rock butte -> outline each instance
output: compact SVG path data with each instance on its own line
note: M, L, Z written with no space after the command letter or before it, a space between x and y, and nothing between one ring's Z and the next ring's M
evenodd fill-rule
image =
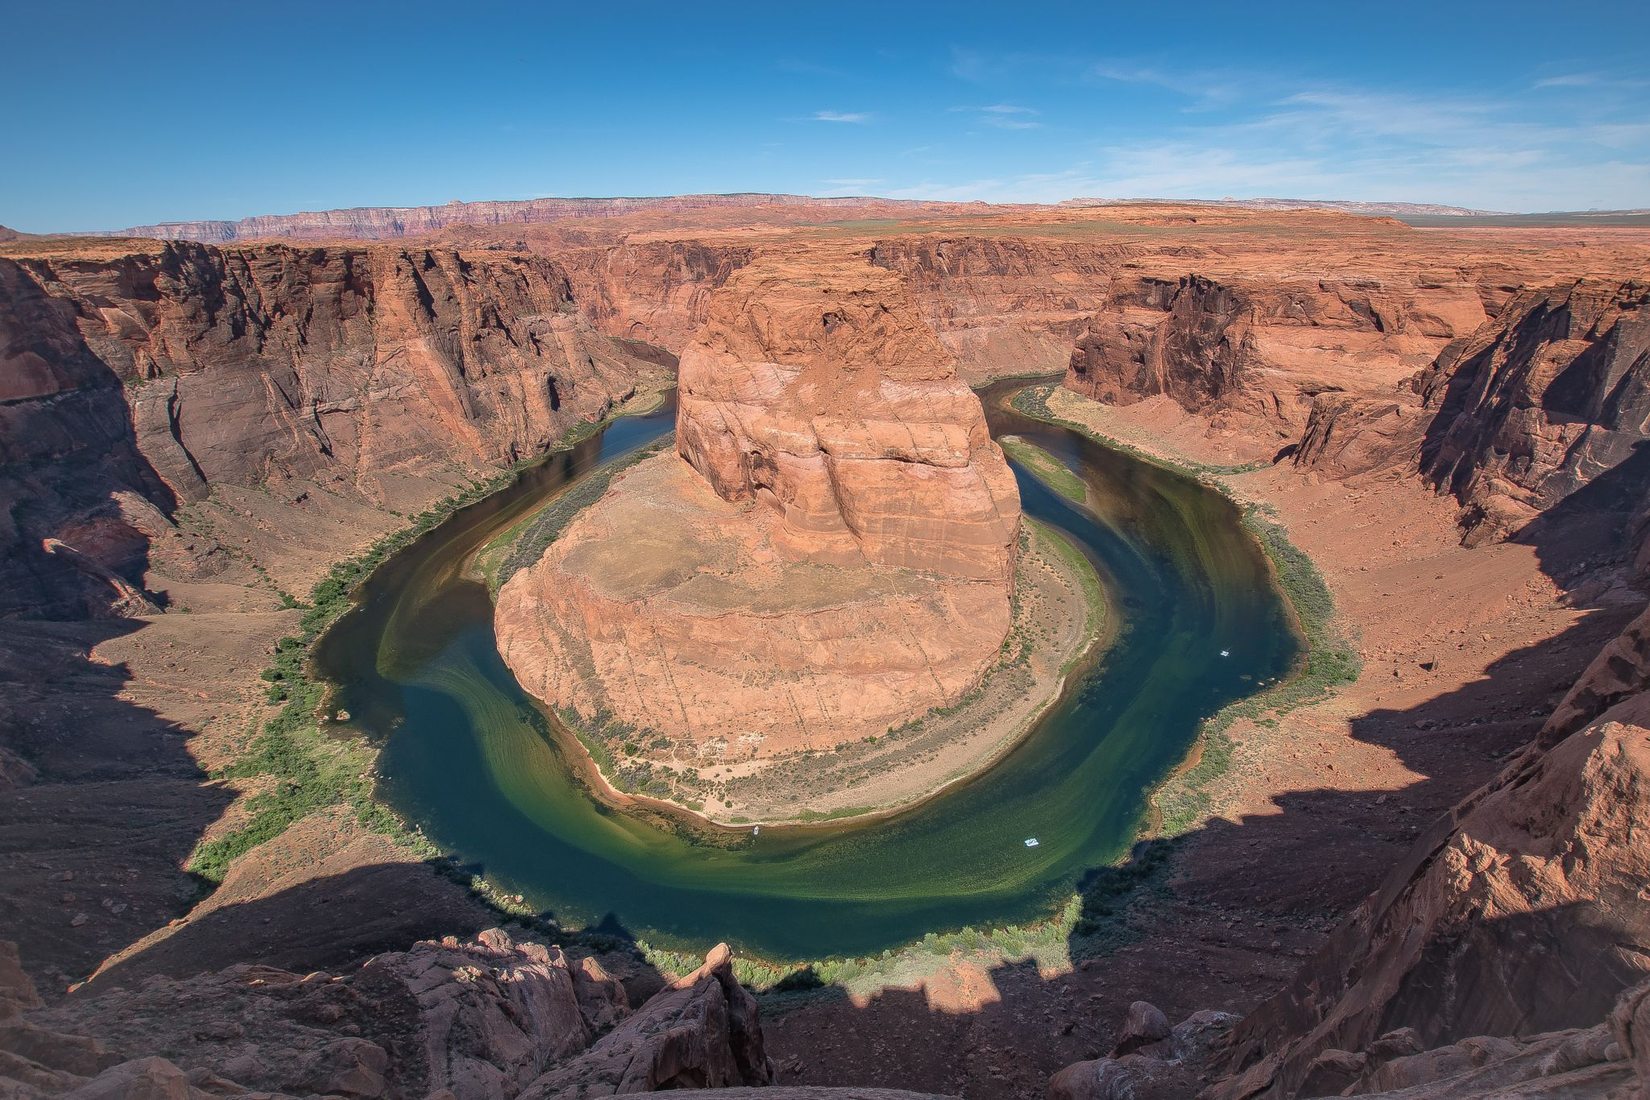
M674 753L725 761L757 760L869 738L965 695L995 659L1007 633L1021 508L1013 475L988 434L982 408L893 275L856 257L822 255L806 262L760 260L738 270L714 296L706 323L681 358L676 452L653 457L625 474L532 565L502 585L496 619L500 650L524 687L556 708L604 716L639 731L636 741L666 736Z

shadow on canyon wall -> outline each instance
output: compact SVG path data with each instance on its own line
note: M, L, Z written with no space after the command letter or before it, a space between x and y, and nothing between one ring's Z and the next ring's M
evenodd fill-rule
M109 603L135 599L162 607L164 602L141 590L153 539L168 524L180 501L138 446L133 410L120 377L85 341L66 302L49 298L14 264L0 263L0 356L7 369L0 381L0 617L78 618L103 614ZM145 405L164 417L171 411L164 402ZM47 548L47 535L62 540L57 553Z
M86 976L106 955L185 914L200 894L200 884L182 868L204 831L220 818L233 800L233 793L210 782L186 748L194 731L118 697L132 676L127 667L94 662L89 655L96 644L146 629L136 620L41 622L8 620L0 648L0 763L11 757L10 783L0 783L0 918L5 938L17 940L43 989L61 990L68 981Z

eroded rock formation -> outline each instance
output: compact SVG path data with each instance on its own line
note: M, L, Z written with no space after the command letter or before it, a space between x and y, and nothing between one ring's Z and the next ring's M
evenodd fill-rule
M171 513L223 486L284 486L287 498L301 501L307 491L403 505L440 495L439 488L541 451L577 422L597 417L634 388L639 365L628 349L595 332L574 308L567 277L551 262L530 256L417 249L241 247L126 242L92 247L50 246L0 259L0 491L5 593L0 612L40 614L110 600L101 574L77 578L71 560L46 556L42 540L53 539L139 587L149 554L169 556L186 572L222 570L224 556L211 541L178 537ZM409 480L426 482L423 491L402 492Z
M1420 459L1427 478L1454 493L1469 509L1467 524L1491 535L1517 529L1585 486L1598 485L1602 474L1619 471L1610 490L1615 508L1643 503L1650 495L1650 344L1650 283L1585 280L1576 283L1528 291L1514 298L1494 321L1439 357L1415 384L1435 420Z
M1650 952L1650 912L1642 889L1650 870L1639 824L1650 810L1650 665L1646 612L1598 655L1528 748L1500 775L1436 825L1280 993L1246 1017L1199 1071L1136 1065L1133 1056L1074 1067L1056 1079L1055 1095L1146 1096L1207 1085L1206 1100L1335 1095L1599 1097L1633 1089L1633 1029ZM1559 561L1590 555L1589 567L1635 560L1650 486L1641 461L1650 429L1645 396L1650 389L1644 286L1634 281L1584 280L1513 295L1492 320L1442 346L1429 366L1385 390L1361 384L1318 393L1292 454L1297 466L1327 477L1423 479L1460 500L1468 543L1513 532ZM1163 319L1134 330L1113 316L1098 318L1074 357L1068 384L1122 404L1158 392L1216 419L1241 406L1257 375L1256 308L1193 278L1166 296ZM1382 332L1396 326L1377 309L1371 321Z
M800 559L907 568L971 579L1008 580L1019 516L1017 489L1000 452L990 439L978 398L955 375L953 362L909 303L898 279L852 260L809 264L805 274L779 261L752 265L731 279L692 346L683 353L679 382L678 451L725 501L756 501L778 512L780 544Z
M1424 367L1450 339L1472 332L1484 318L1484 304L1472 285L1443 286L1349 278L1312 280L1217 276L1194 273L1175 279L1153 276L1119 277L1073 353L1065 384L1077 392L1110 404L1127 404L1155 394L1167 394L1188 410L1206 412L1288 440L1304 427L1314 397L1320 393L1380 389Z
M949 357L904 298L897 278L854 257L829 256L798 266L762 261L736 271L718 295L705 327L682 357L677 449L628 472L533 565L503 585L496 620L501 651L525 687L551 704L665 736L685 759L748 759L860 740L961 697L979 678L1008 631L1020 505L1012 474L988 434L979 400L956 377Z

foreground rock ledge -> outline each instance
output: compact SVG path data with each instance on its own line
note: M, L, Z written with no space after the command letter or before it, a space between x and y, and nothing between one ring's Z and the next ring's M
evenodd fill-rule
M740 767L778 754L833 749L865 740L965 697L997 658L1009 627L1021 505L1011 472L988 433L979 399L956 376L951 359L912 308L897 277L854 256L828 255L795 262L768 259L739 270L718 293L706 324L682 358L677 453L649 459L617 481L608 495L574 521L537 564L511 577L498 594L497 632L501 652L526 689L635 757L689 757Z

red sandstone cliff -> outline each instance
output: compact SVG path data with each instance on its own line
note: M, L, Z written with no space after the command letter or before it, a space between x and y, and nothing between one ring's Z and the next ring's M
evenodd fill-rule
M534 256L387 248L212 247L112 243L55 247L0 258L0 446L4 448L6 611L42 613L63 598L64 569L40 558L40 541L52 537L139 583L146 547L169 534L171 510L224 486L288 486L296 499L306 488L382 503L403 476L454 483L542 450L580 420L594 419L633 389L637 365L628 349L595 332L575 309L567 277L554 263Z
M182 978L158 978L78 1002L72 1009L44 1010L11 945L0 942L0 1090L9 1096L137 1097L337 1096L368 1100L446 1095L461 1100L608 1096L686 1088L766 1085L773 1078L754 999L732 976L732 954L724 944L711 951L702 967L654 993L633 1010L625 987L594 956L578 957L490 929L463 943L454 936L379 955L342 974L297 974L270 967L243 966Z
M1164 393L1189 410L1208 413L1258 435L1266 433L1282 442L1297 436L1306 423L1313 398L1319 394L1387 388L1426 365L1450 339L1469 333L1485 318L1478 290L1470 284L1436 286L1407 281L1234 277L1189 274L1175 280L1152 276L1120 276L1073 352L1065 383L1073 390L1107 403L1126 404Z
M959 374L971 382L1006 373L1021 374L1051 373L1064 369L1071 356L1071 345L1095 312L1103 307L1113 275L1136 251L1126 244L1035 240L1022 237L947 236L880 240L869 252L870 262L900 274L919 310L957 360Z
M1441 356L1414 384L1436 419L1420 455L1423 472L1431 482L1454 493L1469 508L1468 524L1503 532L1523 525L1548 508L1608 475L1616 505L1650 502L1650 283L1591 279L1520 293L1495 320Z
M1650 805L1650 611L1601 652L1547 722L1535 744L1433 828L1282 991L1244 1019L1202 1071L1208 1100L1379 1093L1411 1087L1403 1096L1601 1096L1630 1078L1628 1042L1612 1043L1605 1016L1631 1019L1644 1000L1625 993L1650 974L1650 907L1643 892L1650 870L1641 828ZM1644 465L1650 432L1650 335L1645 319L1646 289L1637 281L1592 279L1518 293L1489 321L1443 348L1428 368L1387 389L1342 387L1317 395L1294 451L1295 465L1323 476L1421 478L1460 499L1469 541L1511 532L1538 543L1548 555L1582 548L1589 568L1643 561L1650 480ZM1068 385L1125 403L1156 392L1216 416L1239 407L1256 385L1258 312L1252 301L1191 278L1155 302L1163 316L1137 327L1111 314L1097 319L1075 355ZM1059 1096L1137 1095L1171 1070L1124 1057L1073 1067L1056 1081ZM1201 1079L1176 1068L1175 1087L1189 1092Z
M815 559L912 568L966 578L1008 581L1018 527L1018 491L1000 451L990 439L979 401L955 373L952 361L911 306L898 279L859 262L819 259L802 272L781 261L765 261L742 269L727 283L694 343L682 354L677 449L724 500L754 500L779 512L783 541Z

